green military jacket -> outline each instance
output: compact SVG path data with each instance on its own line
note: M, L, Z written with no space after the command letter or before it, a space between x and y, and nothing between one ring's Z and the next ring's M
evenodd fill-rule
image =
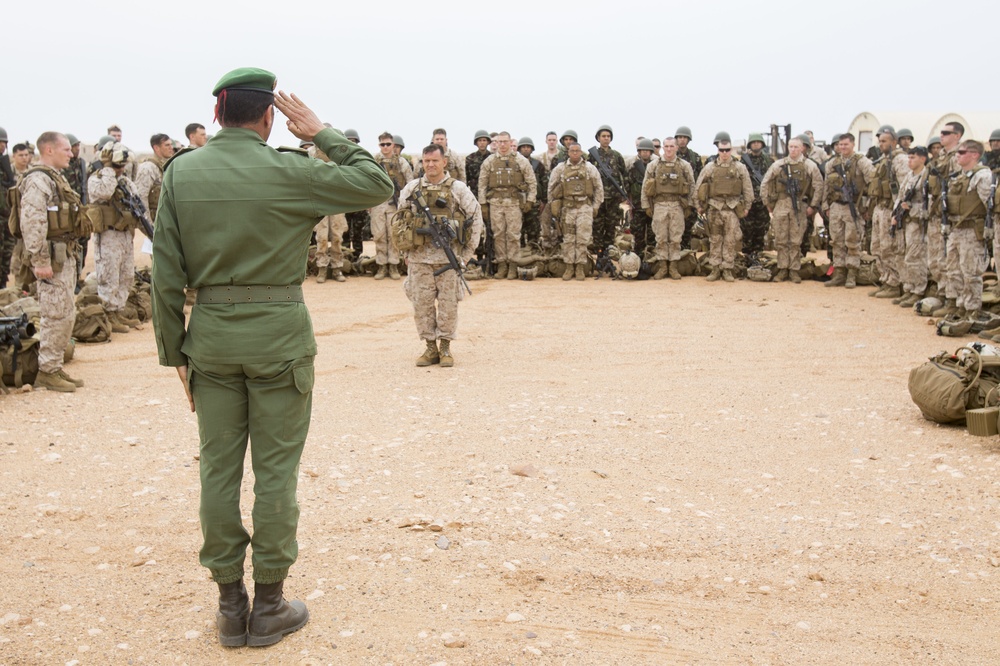
M294 152L280 152L267 145L255 131L242 128L223 128L202 148L179 156L165 170L153 244L152 301L155 332L160 365L179 367L187 364L189 358L209 363L269 363L316 355L316 346L310 316L304 303L195 304L186 330L184 312L185 286L196 288L220 285L300 285L304 281L309 243L313 227L321 217L368 208L386 200L393 194L393 183L368 152L333 129L324 129L313 138L316 146L332 159L328 163Z

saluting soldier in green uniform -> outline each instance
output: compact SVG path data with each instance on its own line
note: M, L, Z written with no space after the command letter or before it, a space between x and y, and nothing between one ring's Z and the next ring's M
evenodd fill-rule
M309 615L302 601L286 602L282 596L283 582L297 555L296 474L309 426L316 345L302 290L311 231L320 217L374 206L392 195L392 183L367 152L321 122L295 95L274 94L275 74L256 68L241 68L224 75L213 91L221 130L201 149L181 154L165 168L153 248L153 311L160 365L175 367L198 417L200 438L201 520L204 542L199 558L221 589L217 621L222 645L269 645L305 625ZM275 123L275 105L287 118L288 129L299 139L311 141L332 160L327 164L299 152L279 152L265 144ZM252 538L242 525L240 507L240 489L248 437L255 477ZM251 544L255 595L252 613L243 580L246 547ZM184 285L199 289L186 331Z

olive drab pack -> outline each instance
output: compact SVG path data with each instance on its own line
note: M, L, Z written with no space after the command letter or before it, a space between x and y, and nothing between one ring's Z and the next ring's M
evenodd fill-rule
M494 195L501 195L512 196L523 189L525 182L524 177L517 162L516 155L512 154L505 156L493 155L492 169L489 175L487 197Z
M953 175L948 184L948 219L954 228L969 227L975 227L978 240L983 240L983 230L987 212L986 207L975 188L970 191L970 183L973 176L978 172L989 168L983 165L979 165L968 171L960 171Z
M9 232L17 238L22 238L20 215L22 188L29 174L41 171L51 178L56 185L58 198L60 202L57 211L47 210L48 239L87 237L93 230L87 214L90 207L82 205L80 197L65 178L60 173L48 166L38 165L28 170L18 186L8 191L8 201L10 205L10 215L8 221Z
M386 158L380 153L374 157L377 164L379 164L397 187L398 189L402 189L406 184L399 162L399 157Z
M925 419L944 424L965 422L967 410L985 408L990 393L995 393L1000 380L1000 357L978 353L974 345L960 348L953 354L942 352L910 371L908 386L911 398L920 410Z
M836 166L842 165L844 173L849 181L853 182L857 196L856 204L860 203L860 197L866 190L863 174L859 166L860 156L855 154L845 161L840 155L827 163L825 170L828 198L827 203L850 203L843 200L843 192L844 180L837 171Z
M678 159L669 164L661 160L656 162L653 172L646 181L646 196L656 203L660 203L672 201L679 201L687 197L690 193L691 183L686 172Z
M417 228L424 225L419 224L420 221L410 208L405 207L398 210L391 219L391 239L399 252L406 253L424 244L426 237L417 233Z
M580 164L574 165L567 161L562 172L559 187L554 193L555 198L561 198L566 207L576 207L592 203L594 194L594 188L586 167L587 163L581 160Z
M812 180L807 173L805 160L798 163L788 161L780 165L780 174L770 182L774 184L773 199L768 202L773 206L778 200L789 196L787 183L789 176L797 182L800 200L811 201L813 195L812 188Z
M39 370L38 360L40 348L38 339L34 337L27 337L19 340L17 348L12 344L0 345L0 393L8 387L19 388L26 384L34 384Z
M723 165L716 162L713 170L710 175L708 186L708 198L722 198L737 197L741 195L743 190L740 174L734 164Z
M893 166L893 161L902 151L897 148L881 158L875 166L874 173L870 182L869 181L867 195L878 202L891 204L894 199L893 184L895 183L897 190L899 185L895 180L895 175L892 170Z

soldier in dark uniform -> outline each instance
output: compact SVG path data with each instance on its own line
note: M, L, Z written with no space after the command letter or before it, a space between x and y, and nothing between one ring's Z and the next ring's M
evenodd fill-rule
M16 184L14 175L7 152L8 138L6 130L0 127L0 289L6 288L11 267L13 250L17 240L10 231L7 222L10 212L7 200L7 191L13 188Z
M989 141L990 150L985 153L981 162L987 166L996 174L1000 168L1000 129L996 129L991 134Z
M741 156L741 160L750 172L754 195L754 200L746 217L741 220L743 239L742 250L749 264L758 264L758 256L764 249L764 241L770 222L770 215L766 206L762 201L760 195L760 185L764 175L773 162L771 156L764 151L764 139L758 132L749 136L747 145L748 150Z
M88 165L80 156L80 140L72 134L66 134L67 138L70 142L73 156L68 167L61 171L73 189L81 198L83 204L89 203L89 195L85 186L87 175ZM77 259L77 293L82 286L81 280L83 267L85 263L89 245L89 237L82 237L78 240L80 247L80 252Z
M226 73L213 89L221 129L205 147L181 154L165 167L153 246L153 318L160 365L175 367L199 424L202 546L199 559L219 585L220 601L217 619L220 642L228 646L272 644L305 625L309 614L303 602L283 600L283 583L298 554L296 480L310 421L316 343L302 293L310 237L318 218L377 205L393 195L393 184L369 153L323 123L298 98L274 91L276 76L262 69L245 68ZM311 158L303 151L279 152L265 144L275 123L275 106L288 118L287 127L300 140L311 141L331 159L329 163ZM248 439L255 478L252 538L242 524L240 491ZM252 613L243 580L247 546L251 546L255 595ZM186 284L199 290L187 327L184 310Z
M677 142L677 156L690 164L696 183L703 167L700 155L687 147L692 137L690 129L685 126L680 126L675 133L675 138ZM685 219L685 227L681 242L681 249L690 249L691 232L698 219L697 211L693 205Z
M346 213L348 228L343 237L343 243L352 248L351 260L355 261L361 256L363 249L363 241L372 238L370 213L368 209ZM360 137L357 131L352 129L344 130L344 136L356 144L360 144Z
M625 163L622 154L609 147L614 135L609 125L600 126L595 135L600 145L591 148L588 152L588 161L598 167L604 187L605 196L600 208L594 217L592 242L590 246L591 251L596 253L602 251L614 242L616 229L621 225L622 217L621 203L624 199L618 188L624 188L625 178Z
M559 139L560 145L555 156L552 160L549 166L549 172L559 164L565 162L568 158L568 147L572 144L578 142L578 133L574 130L568 128Z
M528 243L539 244L541 236L541 210L547 201L548 181L549 173L541 162L531 156L535 148L531 137L522 137L518 143L518 150L530 163L536 178L536 201L530 210L523 214L523 219L520 243L521 247L525 247Z
M634 252L643 258L646 247L655 247L655 237L652 230L652 219L642 208L640 204L642 197L642 187L647 167L656 151L653 141L649 139L643 138L637 143L637 156L628 169L626 175L626 188L635 207L631 212L630 230L634 240Z
M474 144L478 150L465 156L465 167L468 186L473 193L478 192L479 178L480 171L483 163L491 154L489 148L492 140L490 134L485 130L478 130L475 135L474 140Z

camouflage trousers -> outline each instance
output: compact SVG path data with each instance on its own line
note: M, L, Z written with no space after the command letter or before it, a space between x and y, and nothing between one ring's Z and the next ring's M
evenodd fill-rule
M904 249L901 275L903 290L907 293L918 294L922 297L927 287L928 279L927 250L927 240L924 236L922 221L907 221L903 234L904 240ZM897 239L901 233L897 231Z
M861 237L864 221L860 218L855 222L851 213L849 205L835 202L831 204L829 211L830 235L833 257L833 265L838 268L848 267L853 268L860 268L861 242Z
M376 263L381 266L387 264L400 264L399 252L391 238L391 220L397 211L397 207L388 201L375 207L371 211L371 229L376 249Z
M539 244L541 239L541 229L540 218L541 204L536 202L528 212L523 214L520 242L521 247L525 247L529 244Z
M0 288L6 288L9 275L11 271L11 266L13 251L16 241L15 237L9 230L6 218L0 220Z
M622 212L619 201L615 198L606 198L596 213L593 218L591 247L594 252L605 249L614 242L616 232L622 221Z
M344 241L352 248L352 259L356 260L363 253L363 242L365 239L366 233L370 233L371 218L367 210L346 213L346 218L349 228Z
M458 303L463 297L458 277L453 270L448 270L435 277L434 272L448 264L409 263L407 269L407 275L403 284L404 292L413 305L415 322L419 338L423 340L456 339L458 316Z
M951 233L945 242L947 247L947 256L943 258L944 284L947 298L957 299L961 293L963 281L959 255L952 250L952 244L951 240L954 230L953 228Z
M652 226L656 239L656 244L654 254L655 260L676 261L680 259L681 253L681 241L684 231L684 213L680 202L672 201L671 202L655 203L653 210Z
M681 241L681 249L690 249L691 245L690 245L693 227L697 224L699 218L698 217L697 211L692 208L684 219L685 223L684 230Z
M926 223L927 264L929 273L929 279L934 281L939 287L946 290L949 282L946 269L945 250L945 242L940 230L940 226L937 222L937 218L931 217ZM956 296L952 293L951 297Z
M768 228L771 223L771 216L763 202L755 199L747 215L740 223L743 235L742 250L744 254L755 255L763 252Z
M509 259L516 258L519 253L522 224L522 214L517 201L508 199L501 200L494 199L489 202L490 220L494 241L494 248L495 260L499 263L507 263Z
M814 217L806 216L806 227L803 236L800 248L801 257L804 257L808 254L812 246L812 239L815 229Z
M594 211L590 205L585 204L581 206L570 208L564 208L560 224L562 239L561 255L565 264L587 263L588 247L591 241L593 229Z
M125 307L130 289L134 283L134 231L121 231L109 229L95 235L95 259L98 287L98 295L107 311L120 311ZM74 259L72 283L75 287L75 272L76 268Z
M709 263L713 268L732 269L737 251L741 247L742 235L739 219L733 210L710 208L708 214L708 230L710 244L709 257Z
M53 265L53 278L37 281L37 292L40 309L39 354L39 367L42 372L57 373L63 366L64 354L70 339L75 321L74 290L76 282L76 244L71 247L72 256L60 266Z
M806 227L806 215L805 204L801 202L798 213L794 211L791 198L785 197L778 201L774 207L770 222L773 231L775 248L777 255L777 269L798 271L802 265L801 243Z
M634 210L632 213L632 219L630 225L630 230L634 240L634 252L641 257L643 257L647 247L654 247L656 244L656 236L653 230L653 221L643 210Z
M873 250L877 249L880 268L880 282L885 286L895 287L901 284L901 267L905 251L904 234L897 230L895 236L891 236L893 219L891 208L883 204L879 204L875 209L872 216L873 234Z
M330 265L335 270L343 270L343 249L342 242L344 233L348 230L347 220L344 214L323 217L314 228L317 239L316 263L318 268L325 268Z
M953 228L949 235L948 242L948 255L949 261L954 257L957 264L959 281L956 299L956 305L969 311L981 310L983 283L982 274L986 267L986 258L984 246L984 242L978 238L974 228L965 227L957 229Z

